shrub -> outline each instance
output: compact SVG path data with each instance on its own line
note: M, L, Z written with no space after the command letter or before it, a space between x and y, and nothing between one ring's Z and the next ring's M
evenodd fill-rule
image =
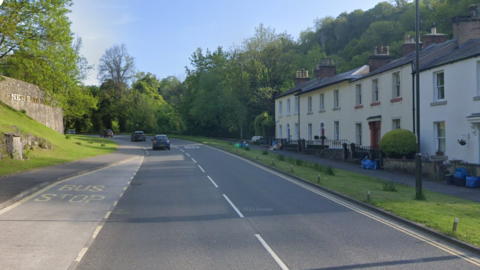
M263 150L262 153L262 155L268 155L268 151L267 150Z
M102 143L101 146L104 147L106 145Z
M296 159L296 165L299 166L303 166L305 162L304 160L300 159Z
M83 144L80 142L75 142L75 144L79 145Z
M380 150L390 157L394 158L398 158L415 153L416 149L416 137L414 133L410 131L402 129L397 129L386 133L381 139L379 144Z
M291 156L287 156L286 159L290 164L296 163L295 162L295 158Z
M66 134L65 137L67 139L71 139L71 136L68 134Z
M396 192L397 191L396 186L394 182L387 182L389 183L384 183L383 187L383 191L392 191Z
M281 161L285 161L286 159L285 155L281 154L279 155L277 155L277 159Z
M25 109L21 109L20 111L22 114L26 114L26 110Z
M244 148L244 150L245 150L249 151L250 149L248 145L247 144Z
M335 174L334 168L330 166L326 166L326 168L324 165L323 171L326 175L330 175L334 176Z

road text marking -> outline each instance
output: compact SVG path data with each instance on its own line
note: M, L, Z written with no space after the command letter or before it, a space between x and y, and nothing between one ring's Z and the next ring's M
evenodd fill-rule
M243 215L237 208L229 199L224 193L223 195L224 197L227 201L237 213L241 218L245 217Z
M283 270L289 270L288 268L282 261L275 253L265 241L259 234L255 234L255 235L260 242L264 247L270 254L281 268Z

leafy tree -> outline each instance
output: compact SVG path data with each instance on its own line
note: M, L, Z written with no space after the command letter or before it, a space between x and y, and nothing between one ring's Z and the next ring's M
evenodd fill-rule
M133 57L128 54L127 48L125 44L119 44L121 45L116 45L106 50L100 61L98 68L99 72L98 75L98 79L103 82L110 79L117 83L123 83L128 85L129 81L134 77L135 73L135 62Z

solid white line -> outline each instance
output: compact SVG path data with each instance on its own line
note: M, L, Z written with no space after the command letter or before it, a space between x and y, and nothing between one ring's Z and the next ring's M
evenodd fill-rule
M84 246L80 252L77 257L74 261L76 262L80 262L83 257L86 253L88 249L89 248L85 248Z
M205 173L205 171L199 164L198 166L202 171L203 172Z
M217 189L218 187L218 185L214 182L210 176L207 176L208 178Z
M243 215L237 208L229 199L224 193L223 195L224 197L227 201L237 213L240 217L241 218L245 217Z
M198 163L192 158L191 158L193 162Z
M264 247L270 254L281 268L283 270L289 270L288 268L275 253L270 247L259 234L254 234Z
M190 157L190 156L187 152L186 155Z
M102 226L98 226L95 230L92 236L92 238L96 238L96 237L102 228Z

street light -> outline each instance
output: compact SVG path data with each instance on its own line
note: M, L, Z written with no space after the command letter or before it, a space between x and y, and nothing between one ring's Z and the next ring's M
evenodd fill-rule
M422 162L421 157L422 159L420 144L420 83L420 67L419 60L420 62L419 51L420 51L419 46L419 0L416 0L416 14L415 21L416 43L416 57L415 61L416 93L416 115L417 149L415 157L416 171L416 199L423 199L422 192Z
M240 65L241 69L241 91L240 108L240 140L243 141L243 64L241 63L237 63Z

